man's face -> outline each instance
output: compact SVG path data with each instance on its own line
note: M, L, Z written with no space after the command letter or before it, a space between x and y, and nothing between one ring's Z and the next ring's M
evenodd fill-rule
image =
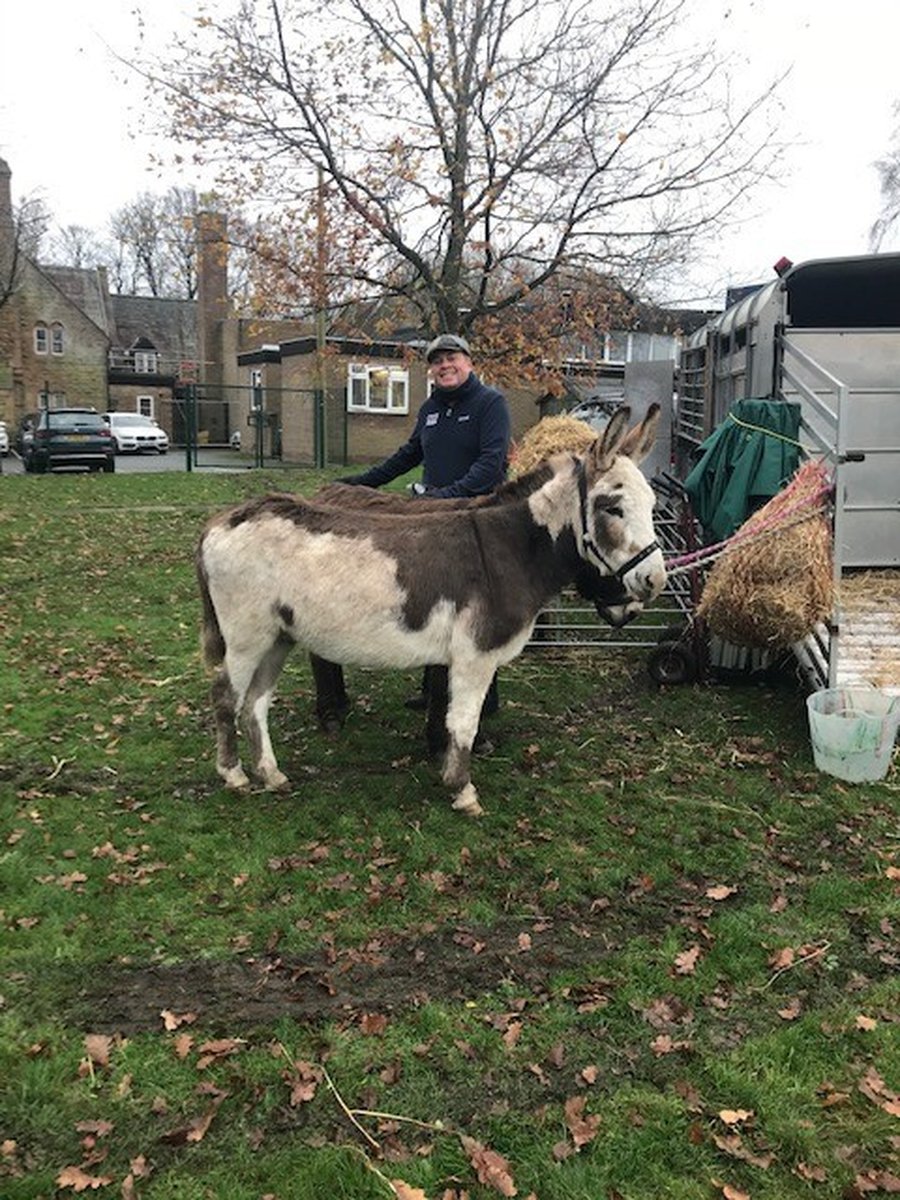
M470 358L461 351L451 350L441 350L434 354L428 365L430 375L436 386L445 389L452 389L461 386L467 379L471 371L472 365Z

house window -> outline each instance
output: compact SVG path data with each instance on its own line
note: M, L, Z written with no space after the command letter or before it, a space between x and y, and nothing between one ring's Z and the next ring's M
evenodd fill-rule
M62 355L64 352L64 329L61 323L56 322L51 327L51 352L55 355Z
M34 327L34 350L37 355L46 355L48 352L48 330L45 324L39 323Z
M406 369L391 366L351 363L348 368L348 411L377 412L403 415L409 412L409 374Z
M629 361L630 337L626 331L611 331L606 334L604 359L610 362L623 363Z
M159 356L157 351L153 350L134 350L134 367L135 373L146 374L154 374L157 372Z
M138 395L136 398L136 410L139 414L152 419L154 415L154 397L151 395Z

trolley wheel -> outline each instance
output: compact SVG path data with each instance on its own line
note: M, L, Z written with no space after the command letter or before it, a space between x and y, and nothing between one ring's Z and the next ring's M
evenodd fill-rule
M662 685L676 685L694 682L699 677L697 659L690 649L676 641L664 641L650 655L648 662L648 672L655 682Z

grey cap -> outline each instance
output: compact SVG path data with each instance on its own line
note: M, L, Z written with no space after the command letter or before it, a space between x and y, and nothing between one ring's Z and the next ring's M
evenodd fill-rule
M453 351L460 352L471 358L471 352L467 341L459 335L445 333L440 335L430 342L426 350L426 361L430 362L434 355L441 351Z

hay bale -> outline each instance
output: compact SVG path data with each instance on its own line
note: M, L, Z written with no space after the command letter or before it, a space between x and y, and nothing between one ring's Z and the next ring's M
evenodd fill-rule
M709 571L697 611L714 634L736 645L768 649L788 646L802 639L831 614L834 602L831 524L824 509L824 493L828 486L823 466L810 461L801 466L789 484L745 522L736 533L731 546Z
M596 438L598 433L583 421L564 415L545 417L528 429L517 443L511 457L511 473L516 476L524 474L555 454L562 452L582 453Z

